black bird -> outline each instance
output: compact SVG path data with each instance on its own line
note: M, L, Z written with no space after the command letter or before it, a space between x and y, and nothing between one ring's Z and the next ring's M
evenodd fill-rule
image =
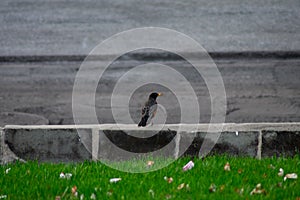
M157 97L162 95L162 93L155 93L157 92L150 94L149 97L148 101L147 101L142 109L142 116L141 120L138 125L139 127L141 126L145 127L148 123L149 124L152 119L155 115L157 110L157 103L156 101Z

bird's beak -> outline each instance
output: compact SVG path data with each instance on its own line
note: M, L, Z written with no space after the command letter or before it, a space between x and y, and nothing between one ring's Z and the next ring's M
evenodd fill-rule
M162 93L158 93L158 96L162 96L163 94Z

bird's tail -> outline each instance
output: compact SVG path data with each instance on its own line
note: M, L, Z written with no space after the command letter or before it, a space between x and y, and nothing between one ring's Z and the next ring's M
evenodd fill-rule
M148 118L148 116L146 116L142 117L142 118L138 125L139 127L142 126L144 126L142 127L146 126Z

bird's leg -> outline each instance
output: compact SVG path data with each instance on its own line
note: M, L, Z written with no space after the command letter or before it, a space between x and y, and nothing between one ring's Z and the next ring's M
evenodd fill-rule
M151 122L146 126L148 127L153 126L153 124L152 119Z

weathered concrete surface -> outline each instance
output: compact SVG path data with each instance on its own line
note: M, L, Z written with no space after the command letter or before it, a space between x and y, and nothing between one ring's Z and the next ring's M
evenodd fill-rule
M23 158L25 160L34 160L56 162L79 161L83 161L91 158L90 153L86 150L81 142L76 130L76 129L32 129L27 129L17 130L9 129L5 130L5 140L10 149L19 157Z
M47 125L43 126L5 126L4 130L5 134L5 142L14 153L21 158L26 160L30 159L42 161L60 162L79 161L95 159L103 159L118 160L134 158L142 154L151 152L149 155L160 156L177 157L181 155L201 156L206 147L203 142L205 139L207 147L214 147L208 150L208 154L226 154L238 156L249 156L258 158L275 155L280 156L292 156L299 153L300 141L300 123L253 123L251 124L214 124L208 133L208 124L189 125L185 124L180 125L182 132L176 132L180 124L175 124L165 125L161 131L160 126L155 125L151 127L139 128L135 125L106 124L100 125L67 125L61 126L55 125L51 126ZM222 128L222 133L216 142L212 142L218 128ZM167 145L165 151L159 150ZM140 134L144 138L136 138ZM76 127L80 131L77 133Z
M174 139L176 135L176 131L167 130L165 129L160 131L156 134L156 130L137 130L139 129L131 130L110 130L107 129L103 130L99 130L99 143L99 147L95 149L92 145L90 148L92 153L94 149L94 158L108 160L125 160L138 158L138 157L147 155L151 156L155 156L174 157L174 151L176 144ZM143 138L135 137L136 133L137 134L143 135ZM145 135L149 135L149 137L145 137ZM160 150L164 147L164 151Z
M259 133L256 131L239 131L237 136L236 132L222 132L221 136L220 137L209 154L211 155L218 154L226 154L240 156L247 156L256 157L258 153L258 137ZM199 153L200 148L203 143L204 140L207 133L197 133L197 135L193 141L192 145L191 145L185 153L185 155L198 155Z
M296 154L300 154L300 131L283 131L269 130L267 131L262 131L262 156L277 156L281 155L288 156L292 156Z
M6 164L17 161L17 160L22 161L24 161L23 160L17 157L11 150L5 142L4 136L5 138L5 134L2 127L1 129L0 127L0 164Z

